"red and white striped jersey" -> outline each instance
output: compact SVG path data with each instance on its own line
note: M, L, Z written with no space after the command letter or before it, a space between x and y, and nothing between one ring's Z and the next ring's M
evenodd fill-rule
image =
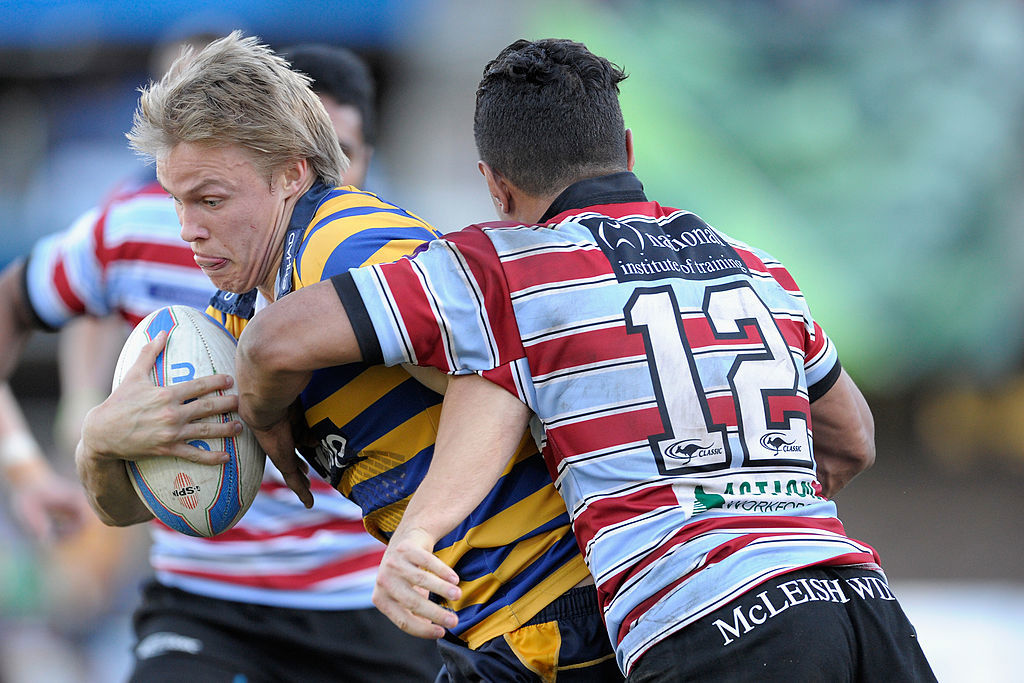
M60 327L76 316L119 314L134 326L151 311L170 303L186 304L203 311L215 289L195 263L191 249L179 236L180 229L171 199L158 183L152 181L137 187L118 191L104 204L86 212L66 230L44 237L33 247L26 274L29 299L38 317L50 328Z
M150 560L159 582L202 595L243 602L293 608L330 610L370 608L374 578L385 546L364 531L359 508L321 481L314 479L315 507L308 511L284 484L276 468L268 467L261 489L250 509L234 528L212 539L189 537L153 521ZM203 311L216 290L195 263L189 245L179 238L180 228L172 200L155 181L116 193L107 203L83 215L67 230L42 239L33 248L26 269L26 296L40 321L56 329L78 315L119 314L133 324L163 305L186 304Z
M765 253L723 235L691 213L648 202L636 177L624 173L578 182L557 200L543 226L488 224L445 235L412 259L347 273L336 284L364 350L379 345L384 362L429 365L454 373L478 372L517 395L535 412L534 433L572 518L575 535L598 586L607 626L623 672L651 645L775 575L812 565L878 565L873 549L846 536L832 502L818 496L809 403L829 389L841 371L835 347L810 314L803 296L785 267Z

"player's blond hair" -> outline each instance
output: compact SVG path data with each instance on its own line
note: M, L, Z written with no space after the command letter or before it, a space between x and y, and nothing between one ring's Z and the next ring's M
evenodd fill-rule
M130 146L141 155L156 160L166 157L178 143L185 142L219 147L237 145L250 151L258 169L271 178L274 172L297 160L308 159L315 174L330 185L338 186L348 165L327 112L309 86L309 78L289 68L288 63L255 37L244 37L238 30L211 43L195 54L186 49L159 81L140 89L141 95L128 138Z

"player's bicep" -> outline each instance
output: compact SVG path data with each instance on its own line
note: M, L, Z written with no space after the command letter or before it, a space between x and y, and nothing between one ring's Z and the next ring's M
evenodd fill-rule
M850 481L857 474L872 465L875 458L874 425L872 414L864 397L852 379L843 369L832 386L811 405L814 451L819 480L827 496L833 495Z

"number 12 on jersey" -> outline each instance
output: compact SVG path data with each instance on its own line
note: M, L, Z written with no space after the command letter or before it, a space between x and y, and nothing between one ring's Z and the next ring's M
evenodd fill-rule
M749 467L814 466L809 433L809 405L805 392L800 391L800 374L791 352L769 309L747 281L707 287L702 308L703 320L709 327L707 338L698 345L688 340L674 290L670 285L635 290L624 309L627 333L643 335L648 364L664 432L648 437L660 472L667 475L712 471L734 465L734 444L739 444L743 459L735 464ZM724 369L719 386L707 386L698 369L702 365Z

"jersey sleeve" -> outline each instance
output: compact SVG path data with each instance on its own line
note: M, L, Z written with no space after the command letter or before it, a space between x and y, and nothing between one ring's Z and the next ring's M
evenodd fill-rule
M791 311L787 312L786 319L793 324L786 326L794 331L789 337L791 346L803 355L804 373L810 402L815 401L826 393L839 378L842 368L836 347L817 321L813 319L805 297L791 274L781 262L763 250L729 238L729 243L736 249L754 278L773 283L774 287L780 288L788 301L787 309L795 304Z
M807 380L809 400L813 402L825 394L836 382L840 375L842 368L836 347L817 322L811 321L813 332L809 337L807 347L808 351L805 357L805 375Z
M813 319L805 298L791 274L780 262L761 250L751 249L761 261L768 273L801 307L803 330L802 346L804 353L804 369L809 399L812 402L824 395L838 380L842 368L836 347L817 321Z
M80 314L106 315L111 312L105 294L104 269L102 259L102 230L104 214L101 209L95 208L81 215L67 230L47 236L38 241L31 251L25 271L25 285L27 298L35 314L43 324L51 328L58 328Z
M405 363L434 367L449 373L462 374L491 371L525 356L513 313L506 280L493 245L480 228L468 228L435 241L412 257L394 263L350 270L334 279L335 288L348 313L366 360L383 362L389 365ZM380 349L377 356L367 356L376 349Z

